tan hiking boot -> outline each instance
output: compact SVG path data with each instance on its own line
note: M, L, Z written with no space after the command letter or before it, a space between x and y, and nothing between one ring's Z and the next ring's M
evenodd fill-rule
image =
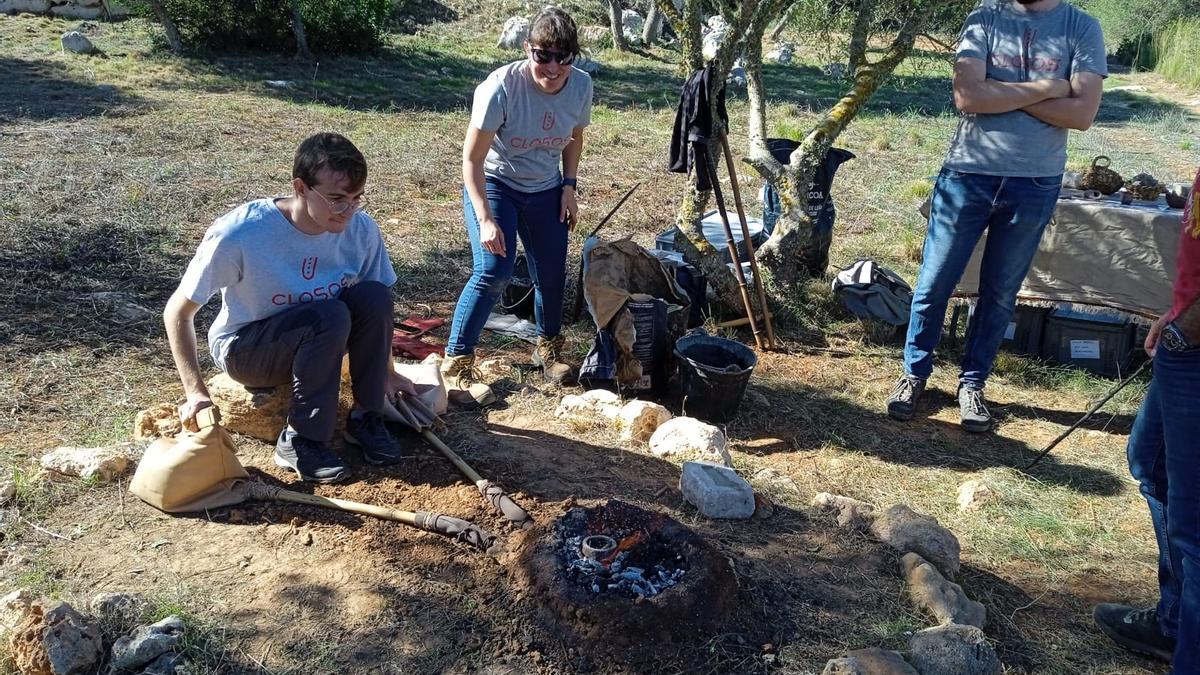
M490 387L480 381L481 377L479 372L475 367L475 359L473 354L452 356L448 355L442 361L440 369L447 388L448 399L459 406L487 406L496 402L496 396Z
M559 386L575 384L578 376L575 368L563 362L561 357L566 338L560 335L552 338L539 338L532 357L533 364L542 368L546 381Z

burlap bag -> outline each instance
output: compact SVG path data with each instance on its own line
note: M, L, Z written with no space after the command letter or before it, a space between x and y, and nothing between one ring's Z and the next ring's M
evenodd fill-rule
M245 497L234 489L239 482L250 478L236 457L236 447L230 434L219 424L220 414L216 407L208 407L197 414L198 432L183 431L173 438L160 438L147 449L130 483L130 492L152 506L169 513L193 512L242 502Z

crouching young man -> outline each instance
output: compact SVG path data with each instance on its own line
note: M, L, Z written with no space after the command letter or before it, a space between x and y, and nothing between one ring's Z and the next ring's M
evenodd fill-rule
M274 457L277 465L294 470L301 480L322 483L340 482L350 476L349 466L328 447L335 431L342 360L347 351L355 405L345 426L345 440L360 447L365 461L377 465L398 462L405 454L389 434L382 415L387 395L412 388L392 368L390 345L393 323L393 304L390 288L397 279L376 222L362 211L368 167L361 152L344 136L323 132L305 139L295 153L291 196L253 200L218 218L206 233L164 312L167 335L187 399L179 411L186 428L194 428L196 412L213 404L199 367L194 319L199 309L219 290L222 306L208 333L213 361L236 381L250 387L291 386L292 400L286 425L279 434Z

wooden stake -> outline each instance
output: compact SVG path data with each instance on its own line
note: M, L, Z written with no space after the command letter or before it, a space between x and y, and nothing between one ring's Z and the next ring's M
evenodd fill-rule
M754 308L749 295L736 244L729 221L724 199L715 167L715 160L709 152L705 151L706 167L709 173L710 181L727 240L727 245L734 270L734 275L737 281L748 321L755 339L757 349L761 351L764 348L761 331L754 316Z
M742 202L733 158L726 135L723 130L719 136L730 178L735 205L739 218L743 236L747 249L747 253L751 266L753 281L763 313L763 321L765 325L767 334L767 349L774 349L775 338L765 290L757 263L754 246L749 229Z

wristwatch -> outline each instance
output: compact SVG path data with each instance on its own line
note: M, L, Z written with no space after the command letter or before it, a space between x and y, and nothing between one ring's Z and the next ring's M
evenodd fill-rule
M1186 351L1193 348L1188 339L1181 329L1173 322L1169 322L1164 327L1160 335L1160 339L1165 347L1171 351Z
M577 178L568 178L564 177L561 182L561 186L564 187L569 186L577 189Z

